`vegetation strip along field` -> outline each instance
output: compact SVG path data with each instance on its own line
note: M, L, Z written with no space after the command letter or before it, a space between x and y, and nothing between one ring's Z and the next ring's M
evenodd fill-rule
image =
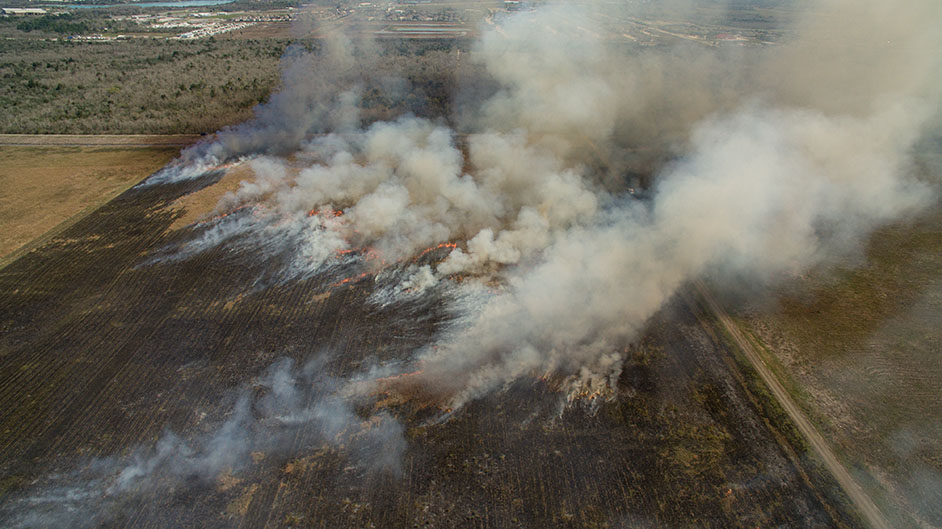
M0 134L0 146L89 146L152 147L181 147L191 145L201 138L201 136L192 134L140 135L129 135L89 134L85 135L69 134Z

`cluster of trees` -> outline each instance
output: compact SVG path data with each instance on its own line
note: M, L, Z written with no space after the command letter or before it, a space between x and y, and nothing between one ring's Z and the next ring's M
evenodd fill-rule
M212 10L228 12L237 11L262 11L276 9L285 9L289 7L300 7L302 3L301 0L234 0L233 2L211 6Z
M0 105L5 117L0 123L0 133L195 133L214 130L250 117L254 106L268 97L279 80L279 61L287 42L267 40L221 40L180 41L141 39L105 42L85 42L14 39L0 41Z
M0 17L0 36L13 37L22 37L26 33L33 37L41 37L55 35L81 35L97 33L137 33L153 31L148 28L132 20L115 18L116 13L111 10L84 10L75 12L59 13L53 13L40 16L28 16ZM128 8L131 14L142 11L138 8Z
M52 41L23 39L0 40L0 106L6 117L0 121L0 133L137 133L141 134L210 132L252 117L253 107L264 100L279 86L280 58L290 41L272 39L250 40L212 38L194 41L143 39L103 42ZM406 113L450 120L459 113L455 109L456 96L485 76L480 67L458 59L457 48L467 44L446 40L386 41L380 45L380 58L373 61L360 82L363 121L387 119ZM317 40L306 43L310 50L319 46Z
M62 14L49 14L37 17L25 17L16 26L17 29L27 32L36 31L43 31L64 34L81 34L89 32L91 28L86 22L79 20L71 13L66 13Z

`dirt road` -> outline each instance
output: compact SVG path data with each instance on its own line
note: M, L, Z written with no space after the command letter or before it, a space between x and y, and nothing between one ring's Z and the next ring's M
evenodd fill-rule
M0 146L69 146L92 147L96 146L107 147L115 146L120 147L157 147L188 146L199 140L202 136L194 134L142 135L89 135L47 134L0 134Z
M859 511L869 526L875 529L891 529L890 525L871 499L847 471L823 438L799 408L757 352L702 282L698 281L694 284L698 291L706 301L713 313L732 337L740 349L758 373L822 462L835 478Z

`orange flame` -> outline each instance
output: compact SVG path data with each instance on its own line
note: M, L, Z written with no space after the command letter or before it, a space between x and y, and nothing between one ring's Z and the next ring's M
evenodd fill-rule
M248 208L254 207L254 204L244 204L224 213L213 216L206 219L195 222L194 225L200 226L214 222L225 218L241 210Z
M413 258L413 262L417 261L425 255L435 250L445 248L449 248L453 249L457 248L457 244L450 242L445 242L425 249L414 257Z
M333 287L338 287L348 283L356 281L364 278L370 275L368 272L365 272L360 274L346 278L330 286Z
M323 214L326 216L340 217L345 213L341 210L332 210ZM308 218L319 214L322 214L322 210L312 209L307 213Z

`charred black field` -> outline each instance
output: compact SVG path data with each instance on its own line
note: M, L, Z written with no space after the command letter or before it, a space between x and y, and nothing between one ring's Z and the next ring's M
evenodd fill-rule
M0 516L6 526L175 527L858 527L835 486L809 463L801 443L740 365L694 295L678 295L649 323L642 339L627 351L624 368L612 395L567 398L551 381L525 377L452 413L416 400L377 398L352 410L365 429L351 437L325 434L324 427L275 421L266 410L269 387L258 381L286 358L301 366L317 358L317 369L331 377L347 377L376 362L393 362L432 342L451 316L437 298L381 306L369 301L376 275L341 268L300 279L278 279L279 258L229 244L178 262L152 262L149 257L184 236L169 228L177 214L167 204L217 180L210 175L186 183L130 189L59 236L0 271L0 421ZM199 466L241 403L247 406L245 461ZM191 470L163 472L159 453L168 434L190 449L173 449L194 464ZM368 433L379 408L402 424L400 448ZM152 479L115 492L120 473L138 462L156 461ZM295 382L304 408L323 398L328 379L314 377ZM253 435L280 439L269 444Z

